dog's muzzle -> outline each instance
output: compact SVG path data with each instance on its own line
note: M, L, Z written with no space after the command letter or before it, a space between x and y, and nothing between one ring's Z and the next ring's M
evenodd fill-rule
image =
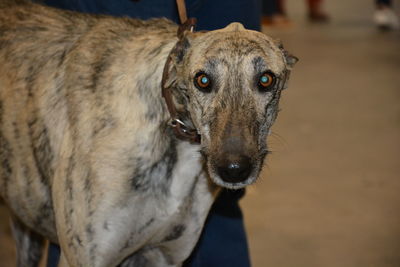
M216 163L216 171L219 176L224 182L233 184L238 183L242 183L246 181L252 172L253 169L251 161L249 157L242 155L225 155L223 161Z

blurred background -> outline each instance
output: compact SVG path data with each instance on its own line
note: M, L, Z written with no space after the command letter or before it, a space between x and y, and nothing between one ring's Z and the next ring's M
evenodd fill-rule
M271 266L284 267L400 267L400 30L380 31L373 21L375 6L372 0L325 1L323 10L331 17L329 23L310 23L307 17L307 8L304 0L287 0L286 5L289 24L281 23L279 27L265 26L263 32L282 39L286 49L301 59L293 70L288 89L282 95L281 110L269 141L273 153L268 158L262 177L256 185L250 187L242 203L250 244L250 251L253 265L257 267ZM393 1L395 11L399 14L400 1Z
M264 24L263 32L283 40L286 49L301 59L293 70L288 90L283 93L280 114L269 141L272 154L268 157L264 171L256 185L249 186L246 197L241 201L249 240L252 263L256 267L369 267L400 267L400 30L379 30L373 19L375 8L373 0L324 1L323 11L329 16L329 21L311 23L306 1L286 0L286 20L282 23L269 20ZM15 253L8 226L8 220L5 208L0 205L0 267L14 266ZM399 14L400 1L394 1L394 10Z

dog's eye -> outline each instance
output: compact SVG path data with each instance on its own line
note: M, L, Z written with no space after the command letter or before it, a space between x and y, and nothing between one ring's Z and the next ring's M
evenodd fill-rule
M203 72L200 72L195 75L194 82L195 85L200 91L205 92L210 92L211 90L211 81L209 77Z
M273 87L275 83L275 77L273 73L269 72L265 72L259 77L258 86L261 92L262 91L267 91Z

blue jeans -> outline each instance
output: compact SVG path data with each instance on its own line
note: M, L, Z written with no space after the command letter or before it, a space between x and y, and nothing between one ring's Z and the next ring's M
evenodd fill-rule
M244 190L231 191L223 190L211 209L199 241L193 253L185 263L184 267L219 267L223 266L238 267L250 267L248 248L242 215L238 202L244 194ZM186 0L188 16L197 18L196 30L212 30L224 27L234 21L241 22L247 29L260 30L261 10L261 0L231 0L227 1L207 0ZM47 0L44 3L55 7L83 12L135 17L143 19L155 17L166 17L178 23L178 15L175 0L144 0L138 1L120 0ZM58 245L51 244L48 255L48 267L57 266L60 252Z
M391 6L392 4L392 0L375 0L376 4L383 4L381 5Z
M196 30L212 30L224 27L234 21L241 22L247 29L260 30L261 8L261 0L231 0L227 1L209 0L185 0L186 4L188 16L197 18L198 22ZM178 22L178 15L175 0L142 0L138 1L126 0L46 0L45 3L49 5L61 8L89 13L106 14L117 16L127 16L145 19L155 17L166 17Z

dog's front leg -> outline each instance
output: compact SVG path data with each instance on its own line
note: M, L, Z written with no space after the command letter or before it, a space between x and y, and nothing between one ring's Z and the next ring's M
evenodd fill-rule
M52 187L52 192L58 241L61 248L62 254L60 266L69 266L74 267L85 266L98 267L113 266L114 262L108 255L101 253L102 249L101 245L96 243L95 237L103 234L97 230L99 222L96 219L95 209L97 212L100 208L96 206L97 200L102 196L95 191L100 189L94 184L94 180L95 175L91 168L90 163L70 144L65 144L59 164L56 169Z
M101 167L108 164L104 163L96 167L92 165L94 156L89 156L73 146L66 144L59 166L57 166L52 187L53 202L58 239L62 254L62 266L81 267L104 267L115 266L123 260L131 250L127 247L127 252L123 251L124 243L127 234L123 230L130 226L123 209L125 202L117 203L116 199L120 199L120 191L112 187L119 186L122 190L125 186L118 183L119 177L116 169L110 169L108 176ZM115 215L114 210L120 210L119 215Z
M64 253L62 252L61 252L58 264L57 266L60 267L71 267L73 266L69 264L66 258Z
M133 255L124 260L118 267L174 267L178 267L182 266L182 263L172 264L169 262L168 255L164 252L163 252L161 248L153 248L149 249L144 249L140 250Z
M96 243L96 237L103 234L95 229L99 228L93 213L88 207L87 199L90 198L90 192L84 188L86 187L79 182L85 177L81 175L76 175L80 170L76 170L72 176L65 181L56 186L58 189L53 197L54 204L56 208L55 212L57 232L58 239L62 254L60 266L67 267L86 267L84 266L98 267L115 266L114 260L104 253L104 249Z
M16 243L17 259L17 267L23 267L28 266L33 267L38 266L42 255L44 244L44 238L33 232L20 222L16 217L12 216L11 221L12 231L14 239Z
M58 267L70 267L70 266L67 261L64 253L61 252L60 258L59 260Z

